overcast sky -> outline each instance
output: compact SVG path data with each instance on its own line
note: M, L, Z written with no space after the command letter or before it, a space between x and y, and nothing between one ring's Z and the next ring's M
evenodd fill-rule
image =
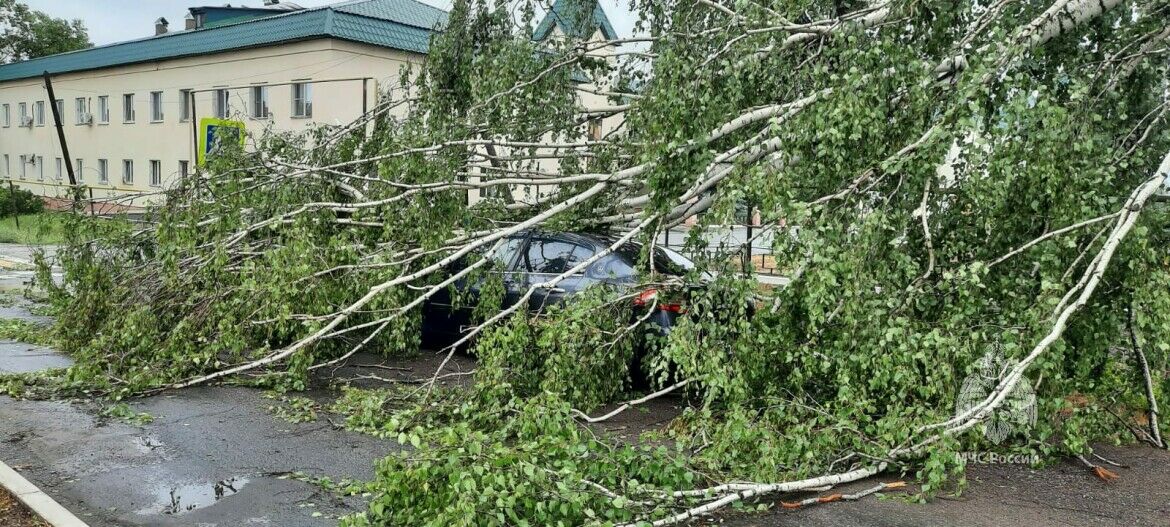
M222 5L226 3L256 7L262 6L263 0L138 0L18 0L33 8L47 13L55 18L78 19L83 20L95 45L101 45L153 35L155 20L160 17L168 18L172 29L181 29L187 7L203 5ZM620 36L631 35L634 21L627 8L625 0L600 0ZM340 0L286 0L307 7L336 3ZM446 9L451 5L451 0L420 0L426 3Z

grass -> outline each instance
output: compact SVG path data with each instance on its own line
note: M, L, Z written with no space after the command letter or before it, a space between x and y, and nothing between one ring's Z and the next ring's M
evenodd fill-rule
M17 227L17 219L13 217L0 218L0 243L14 243L30 245L53 244L61 244L65 238L60 213L46 212L37 214L19 215L19 227Z

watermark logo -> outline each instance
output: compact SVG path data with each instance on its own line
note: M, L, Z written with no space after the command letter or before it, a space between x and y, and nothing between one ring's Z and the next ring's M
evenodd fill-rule
M1026 378L1022 378L1011 391L1000 407L993 411L983 423L985 437L994 444L1000 444L1014 433L1026 433L1035 425L1037 413L1035 392ZM1008 371L1016 364L1014 360L1005 359L1001 345L997 343L978 361L976 370L964 380L961 386L956 405L956 415L960 415L974 407L991 395Z

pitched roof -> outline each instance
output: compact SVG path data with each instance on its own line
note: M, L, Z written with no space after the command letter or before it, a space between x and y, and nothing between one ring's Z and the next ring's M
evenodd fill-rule
M604 10L598 1L594 5L591 20L582 20L578 18L581 10L579 5L586 0L556 0L549 12L536 28L533 35L533 39L538 41L547 38L555 26L559 27L563 33L570 36L584 39L590 37L595 29L600 29L604 37L611 40L616 39L617 35Z
M334 38L424 54L428 51L431 33L446 24L447 12L414 0L352 0L342 3L248 19L239 22L185 31L178 31L151 37L39 58L0 66L0 81L36 77L47 71L57 73L80 71L199 55L318 38Z

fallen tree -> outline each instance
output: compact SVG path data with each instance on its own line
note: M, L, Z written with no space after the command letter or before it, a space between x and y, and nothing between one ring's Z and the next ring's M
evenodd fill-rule
M226 380L302 389L316 372L367 351L392 355L417 350L420 307L461 278L486 279L493 247L527 229L599 231L613 236L610 248L528 288L512 308L490 293L477 301L477 324L443 354L472 343L480 361L473 388L459 394L433 388L447 360L402 402L382 393L371 407L354 393L355 427L395 437L415 449L382 462L370 510L353 524L678 523L757 496L823 488L896 469L917 472L924 493L936 493L963 471L962 451L991 450L1084 456L1095 440L1161 439L1156 410L1167 388L1170 287L1166 211L1150 204L1170 173L1164 38L1170 6L1158 1L826 2L633 1L647 31L636 39L533 41L515 36L534 11L460 0L411 88L349 126L259 138L256 151L227 153L168 193L168 203L139 224L77 219L60 259L64 283L44 282L56 307L58 340L79 362L56 384L121 397ZM594 290L566 307L531 316L525 302L629 242L641 242L645 259L664 234L695 216L685 250L713 280L687 305L688 315L643 361L654 385L648 397L623 397L631 355L645 332L629 297ZM752 203L791 282L766 298L734 250L707 252L702 227L730 223L738 204ZM694 404L662 438L671 448L632 447L592 436L577 423L603 421L652 397L687 391ZM1007 444L970 431L1010 415L1020 385L1033 390L1035 422L1013 423ZM988 389L959 408L959 387L984 364L1000 364ZM601 138L587 136L588 122L599 117L622 122ZM593 418L587 412L624 398L628 405ZM583 105L587 93L609 98L603 106ZM651 272L641 278L649 286L665 279Z

